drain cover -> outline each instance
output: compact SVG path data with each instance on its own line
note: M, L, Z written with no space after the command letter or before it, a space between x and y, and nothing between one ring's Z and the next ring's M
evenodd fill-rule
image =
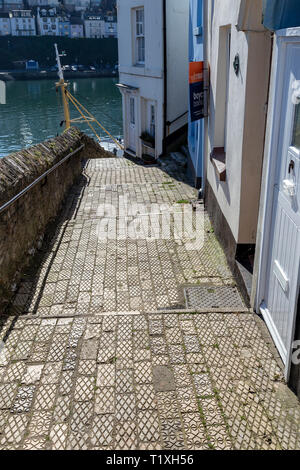
M198 286L196 287L188 287L184 289L185 296L187 308L207 308L211 309L216 308L246 308L236 287L226 286Z

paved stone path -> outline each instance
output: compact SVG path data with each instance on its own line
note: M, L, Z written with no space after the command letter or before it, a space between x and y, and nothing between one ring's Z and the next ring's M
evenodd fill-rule
M13 304L0 318L1 339L0 348L0 449L300 449L300 404L284 383L280 361L264 325L260 319L245 308L207 309L201 313L187 312L183 288L187 285L234 288L234 280L203 208L198 209L205 219L204 246L189 247L185 235L177 239L165 233L165 223L172 208L183 212L186 202L195 199L195 192L184 179L166 167L167 172L155 167L142 167L124 159L89 160L82 181L70 194L51 243L45 244L43 257L38 256L36 265L26 272ZM133 224L136 237L104 240L100 209L104 203L112 203L118 210L117 226L120 234L124 228L124 219L132 223L133 216L126 217L125 195L129 204L144 204L145 208L138 221L148 219L151 204L165 205L155 209L164 214L155 221L162 234L158 239L145 239L146 223Z

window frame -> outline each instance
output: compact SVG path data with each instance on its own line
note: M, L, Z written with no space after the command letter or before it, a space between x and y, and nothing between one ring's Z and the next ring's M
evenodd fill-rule
M144 6L133 10L134 15L134 61L135 65L141 66L145 65L145 11ZM138 14L142 13L142 18L138 18Z

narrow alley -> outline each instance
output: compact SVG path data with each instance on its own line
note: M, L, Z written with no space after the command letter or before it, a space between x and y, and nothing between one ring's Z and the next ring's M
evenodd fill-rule
M12 306L0 319L0 449L196 449L300 449L300 407L297 399L284 383L282 364L263 321L249 310L242 299L202 204L192 211L190 202L197 198L196 190L171 167L142 166L125 159L110 158L87 161L81 181L70 193L51 240L24 276ZM204 243L191 245L184 231L179 237L167 230L174 206L179 213L198 214L203 223ZM147 238L148 221L152 207L152 220L159 236ZM104 236L103 215L109 227L118 229L119 237ZM133 233L127 237L124 219L133 222ZM126 212L128 208L138 207L139 216Z

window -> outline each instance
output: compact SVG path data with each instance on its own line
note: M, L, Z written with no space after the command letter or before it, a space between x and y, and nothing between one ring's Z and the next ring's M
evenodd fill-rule
M135 125L135 100L134 98L130 98L130 123L133 125Z
M151 136L155 138L155 107L156 106L152 105L150 107L150 132Z
M136 64L144 64L145 62L145 47L144 24L144 8L140 8L140 9L135 10L135 58Z
M226 180L226 150L228 126L228 123L229 85L231 57L231 25L220 27L219 34L218 60L217 67L217 79L215 101L215 115L214 138L214 147L210 157L221 182Z

